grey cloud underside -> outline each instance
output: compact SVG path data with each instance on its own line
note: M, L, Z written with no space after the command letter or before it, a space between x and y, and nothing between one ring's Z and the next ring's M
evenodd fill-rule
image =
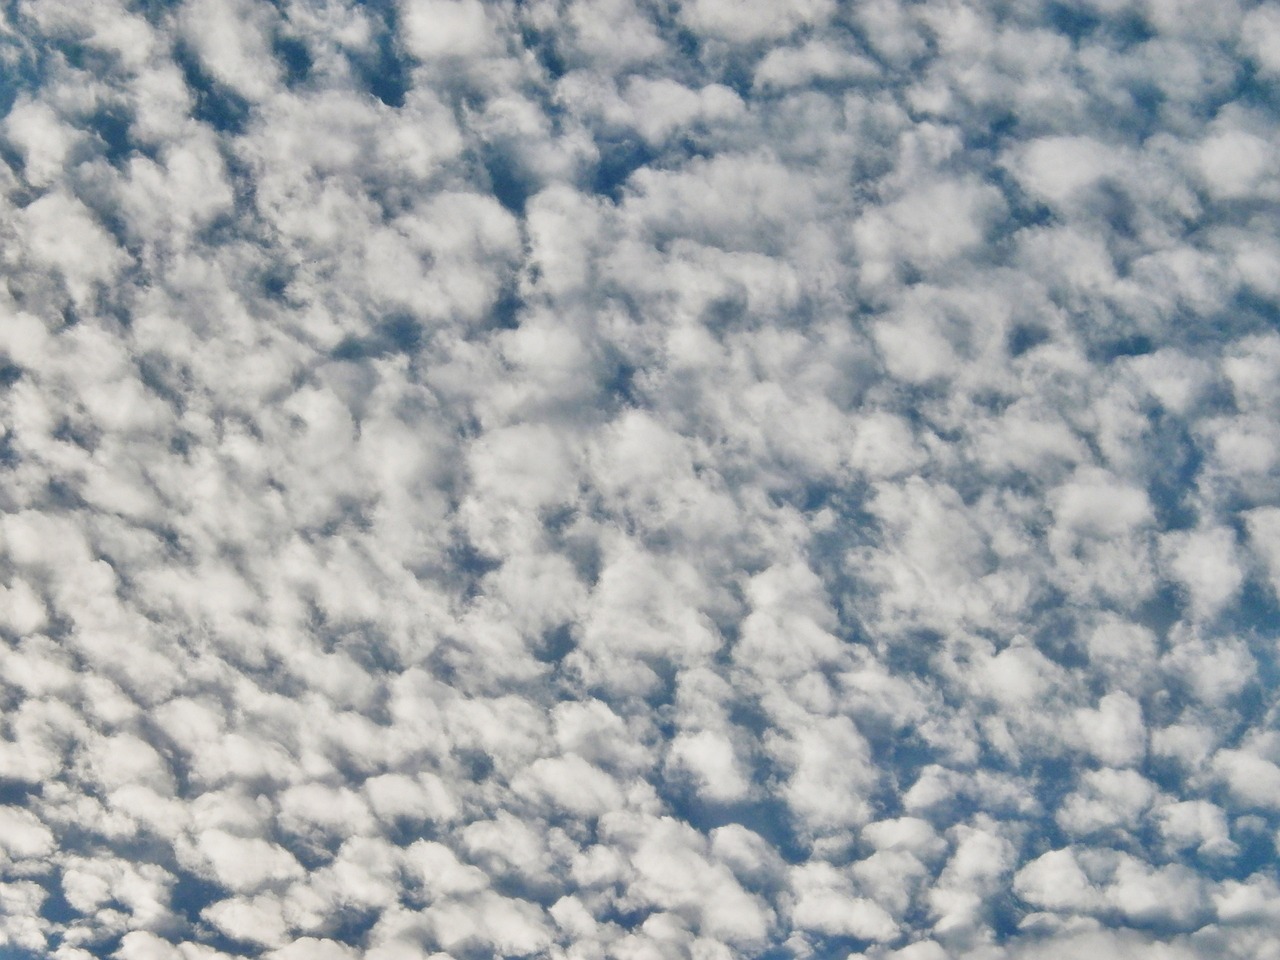
M1280 559L1279 5L1225 0L913 2L809 0L330 2L18 0L0 28L0 411L0 690L0 957L145 960L403 960L532 956L555 960L1280 958L1278 662Z

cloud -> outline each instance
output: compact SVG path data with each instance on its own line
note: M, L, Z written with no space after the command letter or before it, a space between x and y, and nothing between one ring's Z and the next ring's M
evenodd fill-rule
M31 0L5 10L0 51L0 560L0 952L77 959L216 960L220 958L769 957L1271 957L1278 896L1265 867L1279 828L1274 666L1280 568L1278 271L1274 3L911 3L426 0L368 5L193 0L168 8Z
M894 939L898 933L898 926L884 909L873 902L853 896L850 883L825 864L814 864L798 871L791 884L797 896L791 912L792 922L800 929L812 930L825 935L850 936L865 940L885 941Z
M1020 869L1014 880L1014 889L1020 897L1039 907L1074 912L1088 912L1102 903L1102 896L1082 869L1070 848L1047 852Z
M793 0L780 4L768 4L753 0L742 7L733 7L718 0L696 0L681 15L681 19L694 30L706 35L740 43L781 38L802 25L819 24L832 15L834 5L827 0Z

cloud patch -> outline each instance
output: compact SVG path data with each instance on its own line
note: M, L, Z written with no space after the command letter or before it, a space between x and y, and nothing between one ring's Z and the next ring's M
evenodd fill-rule
M170 8L33 0L5 9L0 47L0 575L0 950L22 958L421 960L429 957L1006 959L1067 956L1262 959L1274 953L1280 748L1274 732L1280 555L1275 137L1276 11L1273 3L912 3L425 0L370 5L191 0Z

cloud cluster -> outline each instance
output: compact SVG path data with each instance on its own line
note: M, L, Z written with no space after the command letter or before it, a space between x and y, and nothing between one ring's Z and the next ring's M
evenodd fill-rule
M1276 733L1280 602L1280 160L1280 8L1273 2L973 0L523 0L185 0L17 0L0 34L0 518L0 953L60 960L409 960L527 956L561 960L1184 958L1275 960L1280 939L1280 733Z

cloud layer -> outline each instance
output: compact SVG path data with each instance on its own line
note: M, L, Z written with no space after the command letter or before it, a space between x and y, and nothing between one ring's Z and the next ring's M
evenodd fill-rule
M1278 652L1280 633L1280 160L1280 8L1274 2L837 0L382 0L17 1L0 27L0 592L0 954L61 960L405 960L531 956L559 960L1280 958Z

